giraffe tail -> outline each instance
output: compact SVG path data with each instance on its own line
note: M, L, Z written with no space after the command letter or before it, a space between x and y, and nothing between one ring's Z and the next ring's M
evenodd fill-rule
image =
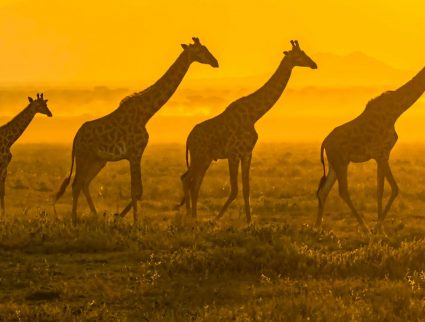
M322 143L321 147L321 151L320 158L323 168L323 175L321 179L320 180L318 188L316 194L318 197L319 192L325 183L326 181L327 176L326 175L326 169L324 159L324 144Z
M71 167L69 176L66 178L65 178L60 187L57 193L55 194L53 202L53 205L57 204L56 203L61 197L64 193L71 180L74 165L75 153L75 139L74 139L72 151Z

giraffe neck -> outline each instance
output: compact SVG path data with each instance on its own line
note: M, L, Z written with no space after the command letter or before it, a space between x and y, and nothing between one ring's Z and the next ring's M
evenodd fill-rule
M167 71L159 80L146 90L136 95L136 97L140 95L140 103L139 108L143 110L142 116L145 123L166 103L176 90L187 72L191 63L187 53L183 51Z
M425 68L424 68L408 82L392 93L391 96L393 109L393 113L396 119L416 102L421 96L425 90Z
M275 72L269 80L260 88L256 91L250 95L244 98L250 100L250 103L247 108L249 109L248 114L253 122L258 121L265 113L271 109L280 97L286 86L289 80L292 71L293 65L286 56L284 57L279 66Z
M29 105L27 107L4 126L5 130L5 134L6 146L10 147L22 134L28 126L31 121L35 115L35 110L33 106Z

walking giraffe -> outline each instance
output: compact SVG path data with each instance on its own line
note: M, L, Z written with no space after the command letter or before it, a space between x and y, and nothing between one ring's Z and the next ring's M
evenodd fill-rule
M194 43L189 45L182 44L183 51L164 75L154 84L143 91L124 98L117 109L108 115L98 119L84 123L78 131L74 139L72 153L72 162L69 177L65 179L55 197L54 204L62 196L71 179L75 158L76 170L75 176L72 186L73 203L72 208L72 220L75 225L77 221L77 207L79 194L82 189L92 213L97 213L89 191L90 183L108 161L128 160L130 164L131 182L131 201L119 215L123 217L132 207L134 214L134 224L138 225L138 216L137 201L141 199L143 190L141 176L141 158L148 141L148 133L145 126L151 117L165 104L175 91L188 70L192 62L197 62L210 65L218 68L218 62L205 46L201 44L198 38L193 38Z
M293 68L297 66L317 68L316 63L302 51L297 41L291 41L292 51L284 51L284 56L277 70L267 82L260 89L245 97L240 98L229 105L224 112L213 118L196 125L189 135L186 144L186 161L188 169L181 177L183 185L184 197L179 207L185 203L188 215L191 209L193 218L197 216L197 203L199 191L205 173L213 160L222 159L228 159L231 190L227 200L216 218L221 218L228 207L237 195L238 190L237 179L239 166L241 162L243 191L246 217L247 222L250 223L251 217L249 199L250 185L249 180L252 152L258 137L254 124L276 103L286 86ZM190 151L190 165L187 157ZM190 205L190 198L193 204Z
M44 114L51 118L52 114L47 105L48 100L43 98L43 93L40 94L37 94L37 99L34 99L28 96L29 105L21 112L9 122L0 127L0 195L1 215L4 216L5 212L4 198L5 194L5 182L7 174L7 168L12 158L12 155L10 151L11 146L15 143L29 125L36 113Z
M359 223L363 232L370 233L369 229L365 223L363 217L355 209L349 195L347 179L347 169L350 162L360 163L373 159L377 162L377 199L378 217L376 232L385 234L383 222L394 200L398 194L398 187L390 168L389 163L390 153L398 138L395 128L395 123L402 113L415 103L423 93L425 89L425 67L411 80L395 91L388 91L373 99L368 103L363 113L353 120L334 129L324 140L321 147L321 160L324 170L324 174L319 184L317 193L319 204L316 226L320 227L322 223L325 201L336 180L338 180L340 198L344 200ZM384 179L388 179L392 192L383 211L382 204L384 187ZM324 161L324 149L327 155L329 168L327 176Z

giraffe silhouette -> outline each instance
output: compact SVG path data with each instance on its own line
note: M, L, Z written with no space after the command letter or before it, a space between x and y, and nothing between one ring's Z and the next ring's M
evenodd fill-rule
M197 217L197 203L200 187L204 176L212 161L219 159L228 159L231 190L227 200L216 218L220 218L237 195L238 189L237 179L239 164L241 164L244 202L247 223L251 223L251 216L249 198L250 189L249 176L252 152L258 137L254 124L276 103L286 86L293 68L297 66L317 68L316 63L302 51L297 41L291 41L292 47L291 51L285 51L284 56L278 68L272 76L260 89L245 97L240 98L229 105L224 112L213 118L196 125L189 134L186 145L186 161L188 169L181 177L184 191L184 198L178 207L186 203L187 214L191 213L193 217ZM190 165L188 158L190 152Z
M183 51L164 75L155 83L143 91L124 98L117 109L108 115L98 119L84 123L78 131L73 141L71 170L68 178L64 180L54 199L54 204L62 196L71 179L75 158L76 170L75 176L72 186L73 203L72 208L72 220L75 225L77 221L77 207L79 195L82 189L92 213L97 213L89 189L90 183L108 161L128 160L130 165L131 183L131 201L119 215L123 217L133 207L134 225L138 225L138 216L137 201L141 199L143 191L141 176L141 158L148 141L149 136L145 125L153 115L165 104L175 91L193 62L211 65L213 67L218 67L218 62L205 46L200 43L199 39L194 37L191 45L182 44Z
M377 199L378 217L376 232L385 234L383 222L394 200L398 194L398 187L390 168L389 161L390 153L398 138L395 128L395 123L400 116L419 99L425 89L425 68L408 82L396 90L385 92L368 103L363 113L353 120L334 129L324 140L321 147L321 160L324 170L324 174L320 181L317 193L319 204L316 226L320 228L323 218L323 213L326 199L336 180L338 180L340 196L348 206L354 216L358 221L363 232L370 233L369 229L365 223L362 215L357 212L350 198L347 180L347 170L350 162L359 163L374 159L377 163ZM384 186L384 178L389 182L392 192L383 211L382 207ZM326 176L324 158L324 149L327 155L329 171Z
M37 99L34 99L28 96L29 105L9 122L0 127L0 197L1 215L4 216L5 212L4 198L5 194L5 182L7 174L7 168L12 158L12 155L10 151L11 146L15 143L29 125L36 113L44 114L51 118L52 114L47 105L48 100L43 98L43 93L37 95Z

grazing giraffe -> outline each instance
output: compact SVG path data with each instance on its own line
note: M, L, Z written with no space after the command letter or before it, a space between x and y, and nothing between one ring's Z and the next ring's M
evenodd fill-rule
M72 163L69 177L65 179L55 197L54 203L62 196L71 179L73 167L75 158L76 168L75 177L72 186L73 201L72 212L72 220L75 225L77 221L77 205L80 192L82 189L92 213L97 213L89 191L89 185L92 180L105 165L109 161L128 160L130 164L131 184L131 201L120 214L121 218L133 207L134 225L138 225L138 217L137 202L142 196L141 165L141 158L148 141L148 133L145 126L151 117L165 104L175 91L188 70L192 62L197 62L210 65L218 68L218 62L205 46L200 43L199 39L194 37L194 43L189 45L182 44L183 51L164 75L154 84L143 91L124 98L117 109L108 115L98 119L84 123L78 131L74 139L72 153Z
M316 226L320 227L322 223L325 201L336 180L338 180L339 190L339 195L349 207L352 213L358 221L363 232L370 233L369 229L365 223L363 217L355 209L349 195L347 179L347 170L350 162L359 163L374 159L377 163L377 193L378 217L376 232L385 234L383 222L394 200L398 194L398 187L389 165L389 156L398 138L395 128L395 123L400 116L419 99L425 89L425 67L412 79L397 90L385 92L368 103L363 113L353 120L334 129L324 140L321 147L321 160L324 170L324 174L320 181L317 193L319 204ZM383 211L382 204L384 185L385 178L390 185L392 192ZM329 168L327 176L324 161L324 149L327 155Z
M4 216L5 212L4 200L5 192L5 182L7 174L7 168L12 156L10 149L16 140L21 136L32 120L36 113L44 114L51 118L52 114L47 105L48 100L43 98L43 93L40 94L37 94L37 99L33 99L28 96L29 105L8 123L0 127L0 193L1 215Z
M243 191L246 219L249 224L251 220L249 197L250 188L249 183L249 176L252 153L258 137L254 124L276 103L284 90L290 77L293 68L297 66L309 67L313 69L317 68L316 63L301 50L297 41L291 41L292 47L291 51L285 51L284 56L278 68L269 80L258 90L248 96L240 98L229 105L224 112L213 118L196 125L189 134L186 145L186 160L188 171L181 176L184 193L184 198L178 207L186 203L187 214L191 211L193 217L197 217L197 201L200 188L204 175L213 160L222 159L228 159L231 190L227 200L216 218L221 218L228 207L237 195L238 190L237 179L239 166L241 162ZM187 157L190 151L190 165ZM190 206L190 198L192 203Z

